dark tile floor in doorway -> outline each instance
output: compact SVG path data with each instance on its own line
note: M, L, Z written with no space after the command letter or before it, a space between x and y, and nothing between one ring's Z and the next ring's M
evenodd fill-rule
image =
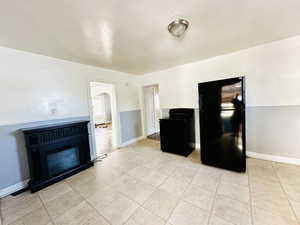
M155 133L146 137L148 138L148 139L160 141L160 133Z

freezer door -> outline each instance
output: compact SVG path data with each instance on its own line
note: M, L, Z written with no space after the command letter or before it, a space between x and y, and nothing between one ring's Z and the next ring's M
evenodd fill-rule
M232 110L239 110L244 109L245 104L243 103L245 102L243 90L244 83L243 78L234 78L230 79L223 80L201 83L199 85L199 109L207 111Z

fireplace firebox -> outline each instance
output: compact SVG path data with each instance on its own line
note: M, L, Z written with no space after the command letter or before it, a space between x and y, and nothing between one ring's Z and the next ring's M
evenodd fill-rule
M22 129L24 134L27 151L31 178L29 182L29 188L31 192L35 192L72 175L92 166L93 166L93 162L91 161L90 152L88 130L88 125L89 121L77 121L79 122L65 123L54 125Z

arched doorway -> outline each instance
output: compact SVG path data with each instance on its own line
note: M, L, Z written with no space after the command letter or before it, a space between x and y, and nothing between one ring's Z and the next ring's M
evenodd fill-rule
M94 119L95 133L96 151L96 155L99 156L108 153L112 151L112 125L111 104L110 95L107 93L102 93L100 94L95 96L94 99L93 103L94 107Z
M103 83L97 82L90 82L90 97L91 95L90 107L91 129L93 150L92 151L92 159L98 158L106 154L111 152L118 147L118 136L119 138L118 129L118 121L116 101L116 97L114 85L110 84Z

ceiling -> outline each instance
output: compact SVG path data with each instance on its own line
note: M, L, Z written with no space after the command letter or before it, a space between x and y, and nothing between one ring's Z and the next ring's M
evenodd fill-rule
M4 46L77 62L135 74L143 74L223 54L300 34L300 0L228 0L224 1L216 0L187 0L183 1L167 0L73 0L28 0L24 1L16 0L1 1L0 14L0 46ZM184 18L190 21L190 27L183 39L176 39L167 32L167 24L177 18Z

